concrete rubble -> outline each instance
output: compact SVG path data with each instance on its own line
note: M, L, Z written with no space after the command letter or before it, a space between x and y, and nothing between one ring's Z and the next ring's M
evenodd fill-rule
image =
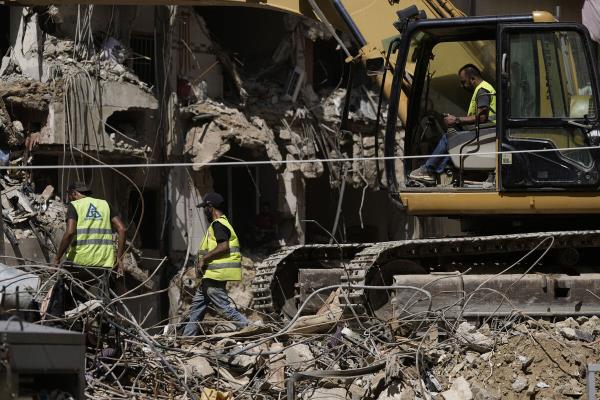
M197 396L204 391L213 390L236 399L275 399L287 396L303 399L432 399L447 400L544 398L584 398L586 365L597 360L600 353L596 345L577 338L567 339L561 333L563 323L532 319L519 315L477 324L465 321L459 323L435 319L424 319L418 327L408 321L402 329L365 317L359 321L352 317L344 318L338 315L335 323L327 328L304 333L285 326L286 322L261 317L252 313L251 305L241 309L253 317L253 325L239 332L212 333L218 325L218 317L214 316L203 322L206 335L192 339L179 336L174 332L149 336L126 320L119 321L126 344L110 357L103 358L88 373L88 394L94 398L112 398L134 394L138 396L148 395L178 398ZM595 332L593 340L599 339L600 319L581 317L568 323L582 331ZM472 345L463 338L466 331L489 347L486 352L474 351Z
M6 176L0 178L2 209L2 216L4 220L4 232L8 240L5 244L7 254L12 254L16 258L4 261L13 264L24 262L20 259L28 255L31 261L37 261L38 256L46 262L50 262L50 254L54 254L64 231L64 225L66 206L60 199L54 195L54 190L53 186L47 186L41 194L35 194L30 184Z
M309 399L428 399L445 400L466 399L585 398L587 364L597 362L600 352L596 345L600 338L600 319L596 317L569 318L555 322L531 319L521 314L475 322L445 320L442 313L385 322L362 314L359 319L339 306L340 291L332 292L317 314L300 316L296 322L254 312L247 293L253 274L247 274L244 280L231 288L230 295L239 308L252 319L252 326L239 331L211 311L201 324L203 335L195 338L181 337L181 327L174 320L162 331L142 327L126 302L129 293L113 294L108 307L91 292L77 298L73 308L64 310L64 315L42 316L46 322L76 330L85 330L90 334L86 367L87 394L90 398L107 399L139 397L191 398L266 399L292 398ZM29 273L29 302L43 306L50 296L49 288ZM190 276L184 295L192 295L197 282ZM15 298L7 291L2 304L13 304ZM251 271L254 261L244 257L245 271ZM66 274L62 277L76 287L78 280ZM178 310L185 319L186 308ZM571 336L564 333L581 332Z

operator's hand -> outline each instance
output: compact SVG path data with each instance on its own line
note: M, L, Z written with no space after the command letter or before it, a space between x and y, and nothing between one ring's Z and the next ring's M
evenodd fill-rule
M449 114L444 117L444 123L449 127L457 124L458 123L458 119L456 116Z
M56 268L58 268L60 265L61 260L59 259L61 258L56 255L55 255L52 261L52 266Z

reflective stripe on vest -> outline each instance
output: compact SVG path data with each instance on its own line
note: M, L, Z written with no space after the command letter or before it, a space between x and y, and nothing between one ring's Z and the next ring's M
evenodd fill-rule
M213 225L217 221L227 228L230 232L229 245L229 253L222 256L209 262L204 277L210 279L221 281L236 281L241 280L242 276L240 247L238 238L233 228L224 215L212 222L200 246L199 254L203 255L216 248L217 244L214 232Z
M485 94L490 99L488 117L489 122L496 123L496 92L493 86L486 81L482 81L475 89L470 102L467 116L475 116L477 112L477 94L482 88L488 91L490 95Z
M76 265L94 267L113 268L115 263L115 247L112 235L112 230L110 218L110 208L108 204L105 200L97 199L90 197L85 197L71 203L75 209L78 217L76 231L76 235L70 246L66 259Z
M229 250L230 254L233 253L240 253L240 249L237 247L229 247ZM199 250L198 254L200 255L204 255L208 253L208 250Z

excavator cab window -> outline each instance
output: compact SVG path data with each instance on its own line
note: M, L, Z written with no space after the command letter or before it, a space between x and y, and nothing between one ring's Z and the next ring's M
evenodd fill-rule
M590 74L579 35L575 32L524 32L511 35L509 45L510 63L509 67L510 118L585 118L594 118L595 109L593 100Z
M519 24L504 26L500 28L501 44L497 57L501 66L499 73L501 102L499 124L501 135L500 182L502 190L559 190L564 188L588 190L598 187L599 182L600 153L594 149L597 120L597 89L587 34L577 25L555 24Z
M481 138L476 138L474 125L460 125L451 130L444 124L444 113L459 116L467 115L472 94L461 87L458 71L467 63L474 63L479 67L485 80L495 86L496 73L495 62L496 49L495 30L479 32L471 31L467 34L455 35L448 31L432 29L426 32L415 32L411 39L405 70L413 77L409 101L409 108L405 144L406 154L410 156L423 156L405 162L407 172L414 170L427 162L427 155L436 154L436 149L443 135L448 136L447 159L443 171L436 171L436 182L422 182L407 176L406 185L411 189L417 190L430 188L434 186L439 190L453 190L461 188L478 189L491 189L488 178L493 177L496 169L496 157L492 154L496 149L496 129L493 123L488 123L482 131ZM468 178L461 183L458 179L460 170ZM471 153L461 159L460 154Z

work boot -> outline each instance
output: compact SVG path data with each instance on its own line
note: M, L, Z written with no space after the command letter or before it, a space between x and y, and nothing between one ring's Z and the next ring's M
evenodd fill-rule
M428 170L424 165L414 170L409 174L409 178L413 180L429 184L435 184L436 180L435 174Z
M491 189L495 187L495 174L494 172L490 172L486 180L486 181L483 182L483 185L482 185L484 189Z
M216 324L212 330L213 334L218 334L234 332L238 330L238 328L235 323L229 322L221 322L217 324Z

